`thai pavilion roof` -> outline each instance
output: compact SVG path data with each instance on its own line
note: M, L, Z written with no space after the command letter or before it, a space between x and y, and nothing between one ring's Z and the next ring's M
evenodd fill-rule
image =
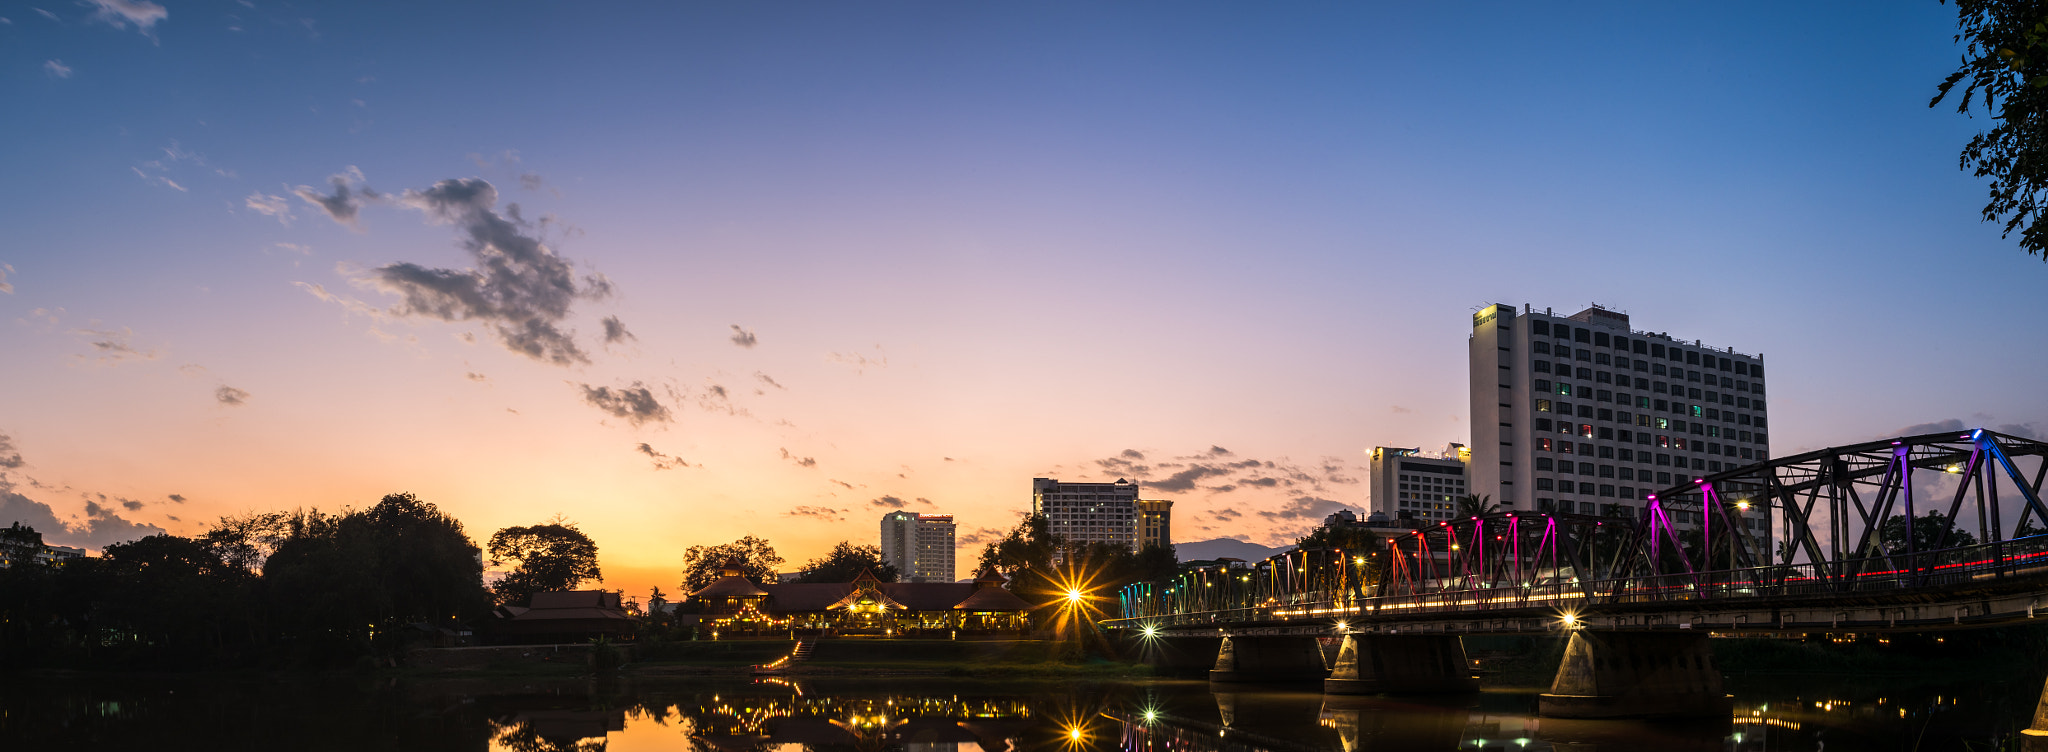
M690 598L719 597L742 597L765 596L770 594L745 578L736 574L730 574L717 580L696 592L691 594Z

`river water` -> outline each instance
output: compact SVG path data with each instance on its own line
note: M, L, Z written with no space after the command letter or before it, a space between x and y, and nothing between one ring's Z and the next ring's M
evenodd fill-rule
M2017 749L2012 736L2029 722L2039 687L2031 682L1729 676L1736 707L1731 717L1697 721L1565 721L1535 717L1537 687L1492 687L1473 695L1434 698L1324 697L1312 685L1226 688L1198 681L1029 682L915 678L703 678L399 680L187 677L0 677L0 750L415 750L783 752L1019 752L1023 750L1163 752L1361 752L1387 750L1874 750Z

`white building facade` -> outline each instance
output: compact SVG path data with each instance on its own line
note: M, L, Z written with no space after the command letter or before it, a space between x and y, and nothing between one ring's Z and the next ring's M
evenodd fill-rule
M1092 543L1113 544L1136 551L1142 541L1142 520L1137 483L1123 479L1110 483L1066 483L1055 479L1033 478L1033 513L1046 516L1050 531L1068 546Z
M925 514L897 511L883 515L881 522L881 548L884 562L897 568L900 582L953 582L955 577L955 524L951 515Z
M1466 469L1471 452L1463 445L1452 444L1435 456L1425 454L1416 448L1377 447L1371 450L1368 475L1370 512L1378 513L1391 520L1409 517L1421 520L1439 521L1449 519L1458 509L1458 500L1470 493Z
M1717 472L1763 461L1770 457L1766 381L1763 357L1632 329L1629 315L1595 306L1567 317L1504 304L1491 306L1474 315L1470 347L1471 464L1468 472L1472 493L1491 494L1503 511L1553 511L1584 514L1634 514L1651 494ZM1767 535L1768 519L1752 519L1749 527ZM1696 523L1698 515L1675 514Z

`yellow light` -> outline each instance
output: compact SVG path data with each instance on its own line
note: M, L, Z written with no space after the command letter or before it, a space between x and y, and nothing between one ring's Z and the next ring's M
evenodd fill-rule
M1081 728L1076 727L1071 729L1070 729L1068 734L1069 738L1075 741L1080 741L1083 737L1083 732Z
M1148 625L1142 628L1142 635L1149 638L1152 637L1156 637L1158 633L1157 627Z
M1066 599L1071 603L1077 603L1083 600L1086 596L1079 590L1071 589L1066 592Z
M1343 631L1348 628L1348 623L1345 621L1339 621L1335 623L1336 630Z
M1752 507L1748 500L1738 500L1735 506L1742 511L1747 511Z
M1576 627L1578 620L1574 614L1567 613L1561 617L1561 621L1565 627L1570 628Z

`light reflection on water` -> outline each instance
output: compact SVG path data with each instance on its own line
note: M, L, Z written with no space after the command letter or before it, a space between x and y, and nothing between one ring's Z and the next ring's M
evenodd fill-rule
M1493 689L1473 695L1421 698L1323 696L1310 685L1290 687L1215 687L1200 681L1009 683L910 678L814 681L721 679L319 681L303 679L240 681L160 677L152 680L41 680L0 687L0 748L37 748L502 750L508 752L1158 752L1377 752L1383 750L1827 750L1996 748L2030 720L2034 693L1995 682L1920 688L1853 679L1731 681L1737 700L1731 717L1684 721L1576 721L1535 717L1536 689Z

